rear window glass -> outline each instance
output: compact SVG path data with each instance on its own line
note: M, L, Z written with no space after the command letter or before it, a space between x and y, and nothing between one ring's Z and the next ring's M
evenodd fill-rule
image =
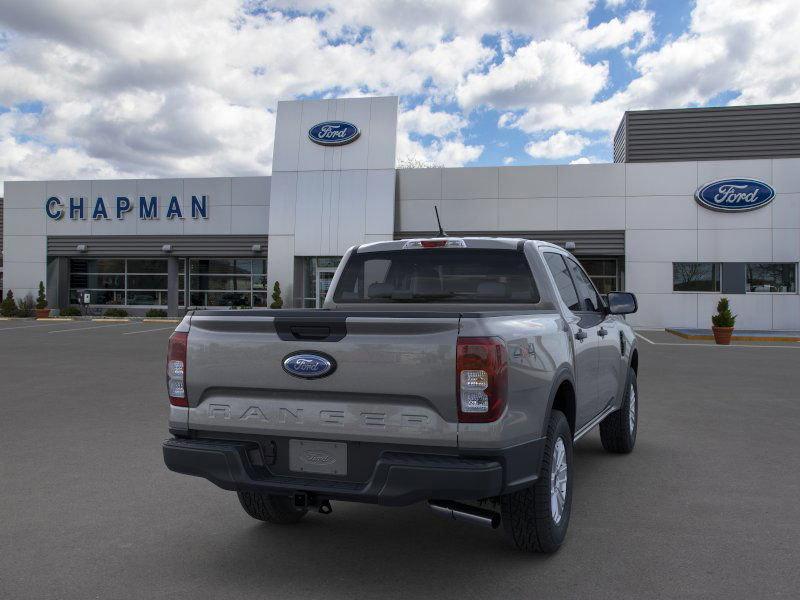
M492 250L461 248L440 248L352 254L344 269L333 298L336 303L399 303L403 302L504 304L513 303L530 304L539 302L539 294L524 254L514 250Z

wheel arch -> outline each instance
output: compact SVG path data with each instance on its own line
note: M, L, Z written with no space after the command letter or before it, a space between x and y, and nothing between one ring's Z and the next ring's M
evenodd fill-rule
M571 374L567 368L562 368L556 375L550 392L549 403L549 407L547 413L548 419L553 410L558 410L565 414L572 434L574 435L576 429L577 403L574 380ZM547 421L544 422L544 429L546 432Z

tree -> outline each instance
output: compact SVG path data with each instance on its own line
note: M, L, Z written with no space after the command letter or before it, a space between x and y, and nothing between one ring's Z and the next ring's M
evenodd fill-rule
M717 314L712 316L712 322L715 327L734 327L736 316L731 312L728 298L722 297L719 301L717 307Z
M413 169L436 168L443 168L445 165L426 160L427 159L417 157L417 155L409 155L397 161L397 169Z
M14 298L13 293L10 289L7 293L6 298L0 304L0 314L4 317L11 317L15 316L17 312L17 308L15 299Z
M35 308L41 310L47 308L47 302L44 285L42 281L39 281L38 292Z
M270 305L270 309L281 309L283 305L283 301L281 295L281 291L280 286L278 281L275 281L273 288L272 297L273 301Z

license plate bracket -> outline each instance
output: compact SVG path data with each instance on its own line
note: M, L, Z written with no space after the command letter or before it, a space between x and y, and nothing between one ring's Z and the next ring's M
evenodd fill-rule
M340 476L347 474L347 444L343 442L328 442L312 440L289 439L289 469L294 472L335 475Z

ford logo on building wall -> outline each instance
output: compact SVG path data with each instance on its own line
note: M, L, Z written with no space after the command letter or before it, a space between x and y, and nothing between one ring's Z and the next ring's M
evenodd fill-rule
M342 121L328 121L314 125L309 130L308 135L311 141L318 144L327 146L340 145L351 143L359 137L360 132L357 126L351 123Z
M330 374L335 370L336 366L334 359L326 355L315 353L300 352L288 355L283 359L283 369L292 376L309 379L321 378Z
M727 179L707 184L696 191L695 196L696 201L703 206L712 210L727 212L742 212L757 209L767 205L772 201L775 195L773 188L767 184L760 181L748 179Z

